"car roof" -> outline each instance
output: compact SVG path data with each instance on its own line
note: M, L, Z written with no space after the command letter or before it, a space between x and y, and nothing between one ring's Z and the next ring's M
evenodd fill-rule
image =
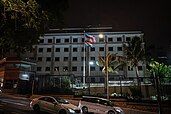
M91 96L82 96L82 98L85 98L94 99L92 98L97 99L104 100L109 101L109 100L104 98Z

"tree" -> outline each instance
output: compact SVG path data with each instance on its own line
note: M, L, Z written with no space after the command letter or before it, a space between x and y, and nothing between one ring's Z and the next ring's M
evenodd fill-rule
M148 73L149 72L153 75L154 72L156 76L159 76L161 82L165 82L168 81L168 83L171 79L171 67L167 65L163 64L165 63L160 63L156 61L153 59L152 59L149 64L150 68L148 69Z
M145 57L145 52L143 39L139 37L135 36L136 37L133 37L131 41L127 43L123 44L124 51L128 62L131 66L132 67L136 68L135 69L137 79L138 85L139 87L140 85L139 73L138 66L140 61L144 61Z
M0 50L1 58L3 58L11 49L15 52L16 52L19 57L21 53L32 50L32 45L36 45L39 41L39 37L44 34L47 29L52 25L60 27L63 23L63 11L67 9L68 4L67 3L68 0L0 0Z
M0 45L1 49L0 52L2 56L0 57L2 57L8 52L12 49L19 55L19 54L27 51L32 49L32 45L38 43L39 36L44 33L44 26L47 20L48 20L47 16L45 12L41 10L39 6L35 0L1 0L0 3L0 19L1 17L0 26Z
M99 55L97 65L101 67L103 67L102 72L105 73L105 92L107 93L107 97L109 97L108 94L108 72L114 73L116 74L118 73L117 70L119 67L125 64L125 58L121 56L117 56L117 54L114 54L108 53L104 59L99 53Z

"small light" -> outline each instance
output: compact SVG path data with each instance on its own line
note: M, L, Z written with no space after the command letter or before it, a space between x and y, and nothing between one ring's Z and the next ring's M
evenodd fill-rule
M99 35L99 38L103 38L104 36L101 32Z

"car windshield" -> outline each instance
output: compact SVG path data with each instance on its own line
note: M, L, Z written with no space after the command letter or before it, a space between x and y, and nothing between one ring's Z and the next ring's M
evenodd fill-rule
M108 100L104 100L100 99L99 101L99 105L100 104L108 106L114 106L114 103L113 102Z
M57 97L54 98L56 99L58 103L66 104L70 104L69 103L67 100Z

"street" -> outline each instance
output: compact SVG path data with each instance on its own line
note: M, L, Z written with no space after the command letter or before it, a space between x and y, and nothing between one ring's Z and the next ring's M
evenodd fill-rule
M5 95L1 95L0 98L0 113L3 114L36 114L30 107L30 101L32 101L28 98L20 97L13 96L11 95L9 96ZM139 110L127 108L123 108L123 109L125 113L126 114L157 114L154 112L141 111ZM40 114L49 114L45 112L44 112L40 112ZM75 102L77 102L76 99Z

